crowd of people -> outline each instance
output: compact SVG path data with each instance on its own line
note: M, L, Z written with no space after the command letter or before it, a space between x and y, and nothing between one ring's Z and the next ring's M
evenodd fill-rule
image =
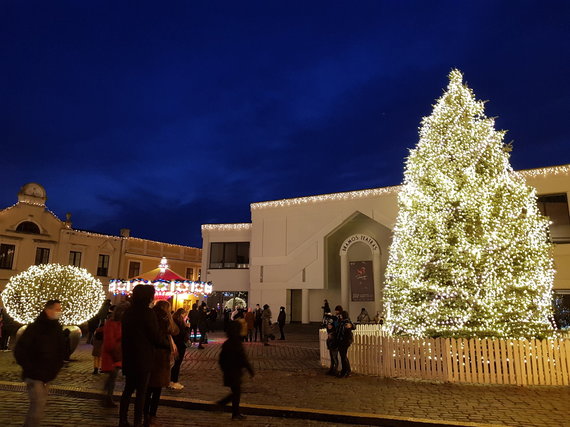
M93 346L93 374L106 373L102 405L106 407L119 407L119 426L129 426L128 417L131 398L134 393L134 426L159 426L157 414L162 391L166 386L177 391L185 387L179 381L181 365L188 347L196 343L199 350L208 343L208 332L212 330L217 316L215 309L207 307L206 303L194 304L188 313L183 307L174 311L167 300L154 301L154 286L138 285L134 289L130 299L115 306L106 303L99 314L97 324L91 322L88 339ZM16 343L13 354L22 368L22 377L27 386L30 404L24 426L40 426L47 400L47 383L54 379L69 356L69 340L59 321L62 309L60 301L50 299L36 320L28 326ZM239 420L244 418L239 409L242 375L247 370L253 378L254 373L243 347L244 342L261 341L265 347L275 339L278 327L281 341L285 339L284 327L286 322L285 307L280 307L277 322L273 324L272 311L267 303L262 307L258 304L253 308L238 307L224 311L224 328L228 339L222 345L219 362L225 384L232 392L217 402L220 407L232 402L232 418ZM342 306L337 305L333 312L326 299L323 308L323 326L327 332L327 342L331 363L327 374L346 379L351 373L348 350L353 341L354 324ZM124 387L118 406L113 399L116 382L120 371L125 376ZM363 307L358 317L358 323L370 323L370 317ZM383 322L377 313L378 323Z
M207 307L206 303L194 304L188 313L183 307L173 312L170 303L165 300L154 301L154 286L139 285L134 288L129 300L112 307L108 300L97 316L88 325L88 343L92 344L93 375L106 374L102 406L111 408L119 406L119 426L129 426L128 417L131 400L134 393L134 426L160 426L157 415L162 390L166 387L176 390L185 388L179 381L181 365L188 347L196 343L198 349L204 349L208 341L208 332L213 330L217 314L215 308ZM23 368L22 377L27 385L30 404L24 426L38 426L42 420L47 400L47 384L57 376L65 361L69 359L69 338L58 320L61 314L61 303L55 299L47 302L42 312L34 322L27 327L16 343L14 351L16 360ZM286 316L285 308L281 306L276 324L272 324L272 311L267 303L262 309L257 303L255 309L238 307L224 311L224 328L228 338L222 346L219 362L225 385L231 388L231 394L217 402L221 406L232 402L232 418L239 420L245 418L239 411L242 372L246 369L253 377L254 373L248 361L242 343L260 340L265 345L275 338L275 330L278 325L281 340L285 339L284 329ZM125 379L123 391L118 405L113 399L117 378L121 371Z

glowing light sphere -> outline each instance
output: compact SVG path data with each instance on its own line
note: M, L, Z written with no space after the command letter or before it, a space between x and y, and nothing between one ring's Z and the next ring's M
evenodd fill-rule
M59 322L65 325L78 325L88 320L98 313L105 299L105 294L101 281L92 276L86 269L68 265L52 264L35 265L11 278L1 296L3 302L9 315L18 322L25 324L33 322L43 309L45 303L49 300L56 299L62 302L62 314Z

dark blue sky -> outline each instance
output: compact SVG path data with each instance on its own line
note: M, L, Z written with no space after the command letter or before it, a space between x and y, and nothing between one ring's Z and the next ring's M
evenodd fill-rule
M445 88L449 71L457 66L480 99L488 99L487 115L498 116L497 128L509 130L506 140L513 141L512 165L518 169L570 163L570 147L567 128L570 97L570 2L566 1L305 1L266 1L96 2L7 0L0 3L0 137L2 141L0 207L14 204L19 187L30 181L40 182L48 192L48 207L62 218L72 211L74 227L115 234L123 227L130 228L134 236L201 247L200 224L249 221L250 202L394 185L402 181L404 158L417 141L418 125Z

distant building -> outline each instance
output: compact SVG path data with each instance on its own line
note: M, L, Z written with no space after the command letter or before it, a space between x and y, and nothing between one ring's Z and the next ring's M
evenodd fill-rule
M200 280L202 249L131 237L129 229L122 229L119 236L108 235L74 229L71 222L71 214L67 215L66 221L62 221L45 206L47 198L45 189L37 183L28 183L19 190L17 203L0 211L0 292L12 276L26 270L29 266L46 263L56 263L82 267L101 280L106 290L110 279L127 279L157 268L162 257L167 257L170 268L179 275L190 280Z
M250 305L268 303L276 312L279 306L286 306L290 321L321 321L323 300L327 298L332 308L341 303L354 318L364 306L372 318L377 311L382 312L384 278L392 232L398 213L397 196L400 186L390 187L256 203L251 204L251 224L206 224L202 226L203 248L202 280L214 282L217 294L246 296ZM551 220L550 237L553 242L556 273L554 285L558 304L570 314L570 220L567 195L570 191L570 165L520 171L529 185L536 188L539 195L539 207Z

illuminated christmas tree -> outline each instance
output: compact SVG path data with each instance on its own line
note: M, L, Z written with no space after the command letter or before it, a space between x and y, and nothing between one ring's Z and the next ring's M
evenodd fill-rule
M436 104L431 115L423 119L418 143L407 159L403 186L398 198L399 212L391 246L386 276L386 324L394 333L413 336L512 337L540 337L552 335L551 291L554 273L550 244L548 240L548 219L542 216L537 207L535 190L526 185L523 178L513 171L509 162L510 146L503 143L504 132L494 130L494 119L484 116L484 102L476 100L472 91L462 83L462 74L454 69L449 76L450 82L446 91Z
M84 269L73 266L54 264L43 264L30 267L21 273L12 277L1 295L4 304L10 316L19 323L26 324L32 323L43 309L45 303L49 300L56 299L62 302L62 313L60 321L63 325L78 325L88 320L98 313L105 299L105 293L101 282Z

